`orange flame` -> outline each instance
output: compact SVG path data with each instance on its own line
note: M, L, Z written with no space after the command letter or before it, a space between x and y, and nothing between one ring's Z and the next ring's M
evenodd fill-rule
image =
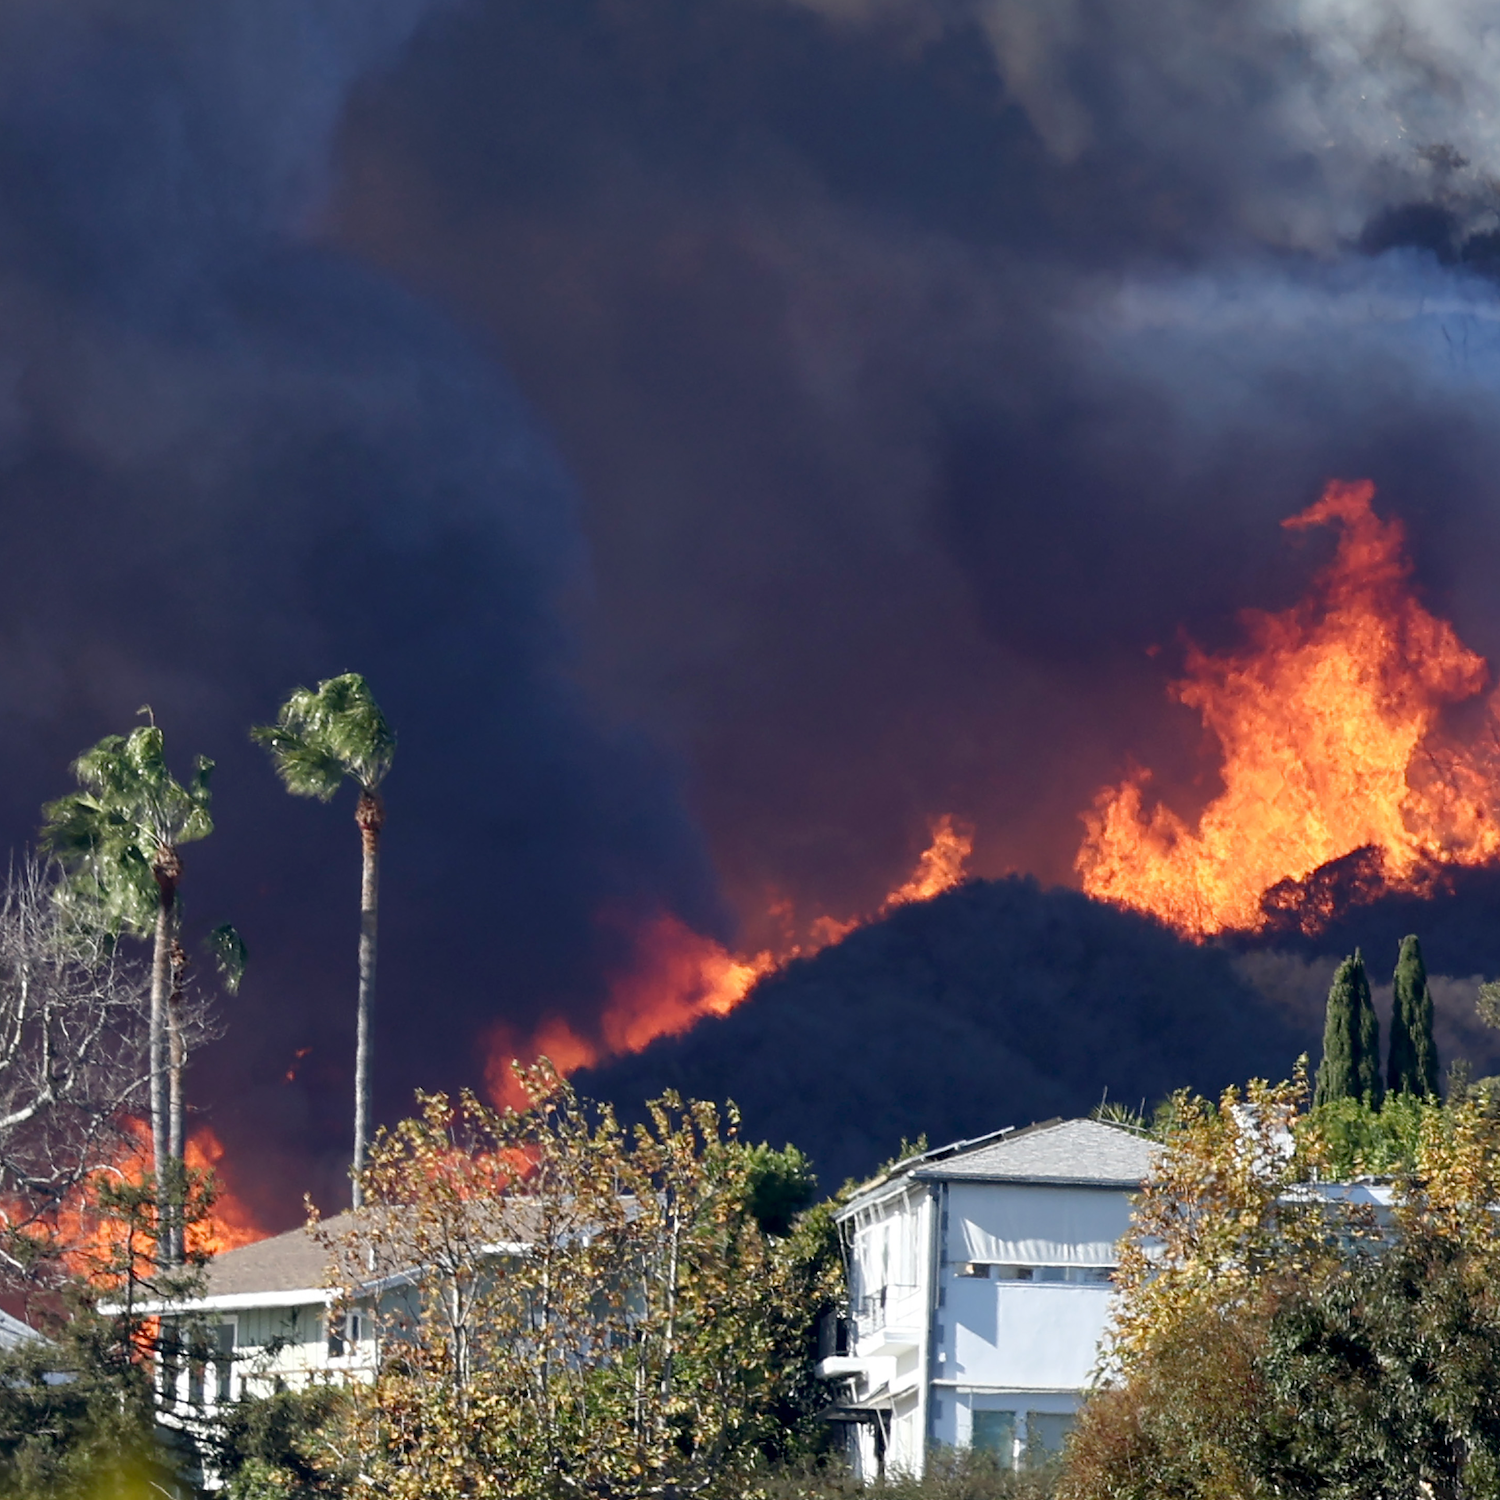
M1373 850L1379 878L1389 887L1414 887L1440 866L1485 864L1500 854L1500 829L1489 807L1496 769L1495 699L1489 703L1489 730L1464 746L1446 740L1439 719L1445 707L1476 697L1486 684L1486 663L1414 598L1400 521L1383 521L1372 511L1373 483L1332 481L1317 504L1282 524L1295 531L1333 523L1341 529L1335 558L1317 577L1310 597L1284 613L1244 612L1245 649L1216 656L1190 647L1185 678L1171 688L1178 700L1197 710L1222 747L1222 790L1192 827L1163 804L1146 805L1147 770L1138 770L1098 795L1076 863L1086 893L1155 914L1185 933L1202 936L1229 928L1257 929L1267 920L1261 898L1281 881L1301 881L1321 866L1359 850Z
M119 1222L100 1215L94 1198L101 1179L141 1182L151 1168L150 1128L140 1119L130 1118L123 1123L127 1136L108 1164L101 1167L52 1208L29 1232L71 1272L90 1278L122 1247L124 1231ZM221 1174L217 1176L218 1192L211 1212L188 1230L188 1249L215 1255L267 1237L246 1206L228 1189ZM186 1166L194 1170L216 1169L226 1152L213 1130L205 1125L191 1135L184 1150ZM19 1212L19 1205L5 1205L0 1212Z
M217 1255L267 1238L268 1231L260 1227L250 1210L229 1188L219 1164L225 1155L224 1147L211 1127L204 1125L192 1133L184 1149L185 1166L194 1171L214 1170L218 1192L208 1217L188 1231L189 1249Z
M516 1034L502 1024L490 1029L486 1082L491 1097L502 1106L524 1108L527 1102L510 1069L514 1056L547 1057L564 1076L613 1056L640 1051L661 1036L682 1034L707 1016L724 1016L743 1001L757 982L795 957L806 956L840 939L868 919L839 920L824 916L814 921L801 941L749 955L735 955L713 938L694 932L674 914L659 914L637 939L635 964L612 984L595 1039L585 1038L560 1017L543 1022L525 1045L518 1048ZM931 841L907 881L889 893L874 915L879 916L908 902L929 900L961 882L972 847L972 835L956 829L950 815L931 825Z

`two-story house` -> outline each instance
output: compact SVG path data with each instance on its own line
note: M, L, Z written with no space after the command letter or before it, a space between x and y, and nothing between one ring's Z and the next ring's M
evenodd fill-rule
M1132 1199L1150 1170L1155 1143L1123 1127L1080 1118L1005 1130L910 1157L863 1186L837 1214L846 1245L850 1307L846 1348L821 1360L818 1373L841 1386L828 1415L845 1423L856 1474L869 1480L887 1468L919 1476L934 1446L987 1448L1010 1464L1058 1448L1095 1370L1110 1313L1117 1247L1129 1224Z

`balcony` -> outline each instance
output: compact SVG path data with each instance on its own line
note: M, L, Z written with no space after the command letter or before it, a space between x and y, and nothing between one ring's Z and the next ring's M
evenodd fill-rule
M892 1357L919 1347L923 1322L922 1302L919 1287L891 1284L858 1299L853 1306L854 1319L855 1349L860 1360L876 1357Z

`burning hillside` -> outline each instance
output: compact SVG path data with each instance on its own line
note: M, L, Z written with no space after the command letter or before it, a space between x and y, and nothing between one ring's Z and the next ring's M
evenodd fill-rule
M758 981L795 959L812 955L863 925L910 903L929 900L961 883L972 848L972 834L957 828L947 814L931 825L931 841L908 878L892 890L870 916L841 920L822 915L779 948L736 955L714 939L695 932L670 913L656 918L636 945L637 963L613 982L594 1038L585 1038L561 1018L544 1022L524 1044L503 1024L492 1031L487 1079L491 1094L499 1103L521 1106L525 1101L510 1071L511 1059L546 1056L565 1074L643 1049L659 1037L680 1035L706 1016L724 1016L741 1003Z
M1302 602L1282 613L1245 612L1245 647L1217 656L1192 647L1174 696L1198 712L1221 746L1223 788L1193 825L1147 794L1150 770L1138 770L1099 793L1076 864L1087 894L1152 913L1194 937L1229 929L1260 930L1272 916L1316 928L1337 899L1430 888L1454 867L1490 864L1500 852L1500 830L1491 795L1500 767L1499 703L1492 694L1479 729L1458 738L1445 728L1444 710L1479 697L1488 683L1487 665L1413 595L1401 524L1373 512L1374 484L1331 482L1316 505L1282 523L1291 531L1331 525L1340 528L1336 554Z

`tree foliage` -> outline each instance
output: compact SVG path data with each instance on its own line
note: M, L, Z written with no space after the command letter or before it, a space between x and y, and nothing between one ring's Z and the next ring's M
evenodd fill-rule
M274 766L290 793L330 801L346 776L358 786L355 820L361 835L361 880L353 1147L352 1152L353 1206L360 1207L370 1123L371 1017L375 995L378 949L379 846L386 813L379 789L394 760L395 736L362 675L347 673L321 682L316 690L297 688L284 703L275 724L252 729L250 737L270 750Z
M793 1216L793 1201L805 1193L806 1167L799 1155L746 1147L736 1138L734 1113L667 1096L650 1104L646 1123L627 1133L607 1107L588 1104L544 1064L520 1074L534 1104L526 1113L496 1113L471 1096L423 1096L421 1114L380 1135L371 1150L359 1227L330 1243L346 1298L357 1303L372 1284L384 1356L373 1386L352 1393L349 1419L337 1443L357 1453L363 1489L391 1497L728 1494L760 1464L817 1446L824 1436L812 1415L824 1400L812 1377L814 1329L840 1285L836 1240L827 1208Z
M1380 1063L1379 1024L1373 1006L1367 974L1359 950L1339 964L1327 1000L1322 1059L1316 1077L1316 1100L1320 1105L1341 1098L1359 1099L1378 1107L1383 1099L1383 1076Z
M209 782L214 762L200 755L187 785L177 782L166 763L163 731L153 723L136 728L129 736L108 735L72 764L79 789L45 806L42 844L57 856L70 873L77 892L88 900L88 916L100 915L108 929L146 936L154 930L165 897L163 882L174 888L178 873L177 850L186 843L207 837L212 831Z
M1433 1007L1419 940L1414 934L1402 939L1394 976L1392 1016L1387 1078L1389 1093L1434 1098L1439 1094L1439 1060L1433 1034Z
M185 1302L203 1294L206 1254L192 1251L180 1262L166 1248L176 1220L163 1222L153 1177L110 1170L97 1172L86 1184L86 1199L75 1210L85 1234L68 1249L69 1280L57 1287L38 1321L46 1336L26 1339L0 1354L0 1494L18 1500L124 1500L182 1493L181 1474L199 1463L188 1428L182 1421L182 1389L190 1364L210 1357L209 1329L197 1316L162 1318L159 1304ZM189 1173L181 1196L182 1218L189 1230L209 1214L215 1191L211 1174Z
M1087 1405L1071 1443L1063 1495L1074 1500L1250 1500L1260 1496L1403 1500L1500 1494L1500 1401L1491 1373L1500 1354L1500 1251L1492 1207L1500 1200L1500 1123L1477 1101L1391 1100L1380 1114L1347 1097L1306 1111L1304 1082L1227 1093L1217 1106L1184 1098L1126 1247L1108 1381ZM1374 1166L1389 1173L1385 1187L1347 1183Z
M276 724L254 728L252 738L271 752L275 767L290 793L330 801L347 775L367 795L375 793L393 765L396 739L364 678L359 673L347 673L321 682L315 690L297 688L281 707Z

